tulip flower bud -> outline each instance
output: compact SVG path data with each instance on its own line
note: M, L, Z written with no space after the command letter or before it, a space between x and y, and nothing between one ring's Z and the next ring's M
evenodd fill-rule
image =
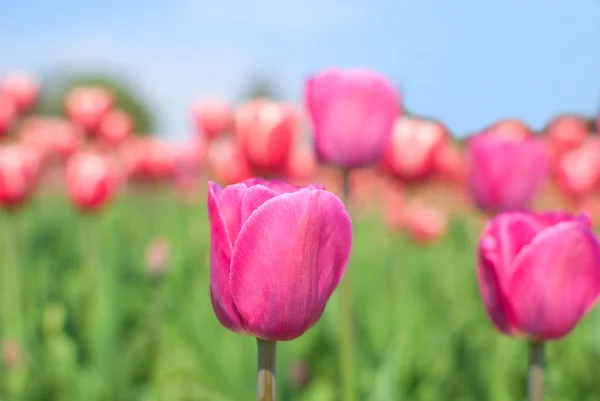
M315 185L301 189L281 181L269 181L255 179L223 188L209 182L208 201L208 212L210 223L210 289L213 308L221 324L235 332L251 334L263 340L274 341L292 340L300 336L318 321L329 298L341 280L349 258L352 236L351 220L340 199L333 194Z
M37 182L40 165L40 159L37 153L31 149L20 145L9 145L0 147L0 205L9 208L13 208L22 204L30 195L33 191Z
M91 85L73 88L65 97L65 108L70 119L81 126L87 133L96 133L100 126L102 120L112 107L113 103L113 97L108 89L98 86Z
M68 193L75 205L83 211L94 211L106 204L112 197L118 185L118 172L110 159L98 154L86 152L82 152L71 157L67 164L65 171L67 187Z
M484 305L490 318L498 330L508 335L526 337L535 341L553 340L567 335L594 305L600 293L600 244L591 229L591 223L586 216L576 216L565 213L550 213L512 212L500 214L488 224L479 240L477 277Z
M385 78L373 72L364 70L355 70L343 71L335 69L328 69L312 77L306 84L305 102L312 122L316 151L319 161L346 169L361 167L376 163L381 156L390 137L401 106L398 93Z

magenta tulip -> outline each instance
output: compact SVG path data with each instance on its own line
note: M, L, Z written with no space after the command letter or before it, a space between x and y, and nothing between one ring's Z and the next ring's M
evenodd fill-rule
M542 142L536 139L528 139L514 140L487 134L480 134L470 139L468 146L469 154L470 172L469 177L471 194L479 207L483 210L493 212L519 209L528 206L547 178L549 165L547 153Z
M592 231L589 219L582 215L576 216L565 213L508 212L499 215L487 225L479 241L478 258L478 281L484 305L493 323L500 331L508 335L525 337L535 341L559 339L569 333L583 316L592 308L600 294L600 244Z
M310 78L306 85L305 102L312 121L316 152L321 162L338 166L345 169L359 167L375 163L381 156L385 146L389 140L401 107L398 93L385 78L374 72L363 70L351 70L347 71L328 69Z
M254 179L222 188L213 182L209 183L208 206L211 234L210 263L210 289L212 304L218 320L227 328L235 332L246 333L267 341L286 341L299 337L319 320L328 300L342 278L348 261L352 238L351 220L340 199L315 184L301 189L284 182Z

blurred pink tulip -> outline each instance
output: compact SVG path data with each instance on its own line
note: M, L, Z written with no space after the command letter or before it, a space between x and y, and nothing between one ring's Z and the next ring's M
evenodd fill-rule
M429 178L435 171L435 163L438 153L443 149L448 137L447 129L441 123L411 116L401 116L396 121L392 135L386 147L382 160L384 169L406 182L412 182Z
M0 92L12 100L18 112L21 113L31 109L37 101L39 93L39 85L33 77L21 72L16 72L6 76L0 85Z
M250 178L253 174L244 154L236 140L230 137L223 137L209 143L208 148L207 161L213 173L216 177L218 181L226 185L237 183Z
M545 130L545 134L549 143L551 151L553 156L559 158L562 154L571 149L579 147L586 139L590 132L588 124L584 117L576 115L562 115L557 117L549 123Z
M145 261L147 273L152 277L159 277L164 271L168 262L169 256L169 243L164 237L158 237L150 242L146 250Z
M366 70L346 70L328 69L319 73L308 80L305 90L305 98L306 106L312 122L316 153L321 162L334 165L346 169L374 164L379 160L392 133L395 121L400 112L401 105L398 93L382 75Z
M439 239L446 233L448 225L448 216L441 210L437 208L419 203L412 203L403 209L403 227L406 233L413 239L421 243L426 244L433 242Z
M292 147L298 135L299 125L299 115L292 106L265 99L254 99L239 108L235 116L235 128L237 137L241 147L245 153L248 161L252 168L258 172L266 174L284 173L286 168Z
M192 115L194 123L199 133L203 134L204 138L209 141L226 132L231 129L233 122L233 113L228 103L219 99L198 99L192 107Z
M120 144L130 136L133 130L133 120L126 112L119 110L111 110L101 120L99 131L98 133L101 139L111 146L115 146Z
M351 220L340 199L333 194L313 185L306 188L298 188L284 182L255 179L223 188L209 182L208 205L211 237L210 266L211 270L210 289L213 308L222 325L235 332L246 333L265 340L280 341L291 340L300 336L318 321L328 300L342 278L348 261L352 239Z
M20 141L23 145L34 149L40 154L43 159L54 158L61 160L65 160L77 150L83 143L82 131L75 125L69 121L54 117L50 117L32 116L24 120L19 133Z
M17 111L15 106L12 100L5 96L0 94L0 137L4 136L11 128L17 116Z
M206 143L201 139L197 139L187 144L181 145L174 149L175 155L174 172L176 177L180 177L197 176L202 168L202 165L206 156Z
M109 200L113 197L119 183L118 172L112 160L102 155L90 152L82 152L74 155L68 161L65 172L65 176L68 194L73 202L81 211L90 212L95 211L107 204Z
M37 153L31 149L20 145L12 144L13 145L0 146L0 203L3 207L10 208L14 208L24 203L34 190L36 185L40 167L40 159Z
M316 158L312 147L305 145L297 145L292 150L287 164L286 175L289 180L296 183L306 183L309 181L313 181L315 175L318 167Z
M530 138L533 134L532 130L523 122L519 120L515 119L505 119L497 122L493 124L484 130L486 132L490 135L499 137L511 140L520 141L524 139Z
M575 216L564 213L513 213L502 213L488 224L479 240L478 261L478 280L483 302L489 316L497 329L508 335L525 337L535 340L551 340L561 338L570 332L578 322L594 305L600 293L600 247L591 227L591 222L584 216Z
M90 85L77 87L71 90L65 97L65 108L70 119L81 126L88 133L95 133L99 130L101 121L110 110L113 104L113 96L109 90L100 86Z
M155 138L151 138L148 146L146 149L146 167L149 177L155 180L167 180L174 177L176 160L176 155L174 147L168 142L162 139Z
M548 157L544 146L540 140L532 138L520 140L514 140L487 134L480 134L470 138L468 143L469 157L469 181L471 194L479 207L483 210L493 212L523 208L528 206L547 178L548 172Z
M566 151L558 160L555 169L556 179L558 186L565 195L572 199L577 200L581 199L590 194L597 188L600 183L600 138L596 137L590 137L583 142L579 147Z
M464 183L467 169L465 157L464 153L460 147L455 143L448 140L441 149L437 152L435 162L434 161L436 175L441 179L457 183Z

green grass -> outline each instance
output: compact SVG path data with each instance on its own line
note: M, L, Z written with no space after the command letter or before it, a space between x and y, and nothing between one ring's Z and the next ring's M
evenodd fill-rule
M215 319L209 299L208 226L205 204L184 205L163 193L121 199L100 215L83 217L61 199L38 199L16 216L2 216L4 243L7 230L19 246L15 260L20 274L23 317L23 356L16 366L1 365L0 400L58 400L62 401L129 400L152 401L255 400L255 339L230 333ZM390 235L376 216L354 220L354 244L350 267L354 293L358 399L368 401L468 401L512 401L525 399L526 346L523 342L501 336L491 327L481 305L474 274L474 248L479 229L476 220L454 219L446 239L425 249L401 236ZM278 397L285 401L329 401L338 399L341 368L337 366L339 342L339 301L335 293L319 323L299 340L278 344ZM551 401L600 400L600 312L594 311L567 339L548 345L547 399ZM0 293L4 337L14 332L14 297L14 280L10 275L10 256L1 245ZM170 241L170 260L163 277L149 277L144 266L144 252L150 239L163 235ZM289 370L298 360L309 364L310 382L300 388L289 380Z

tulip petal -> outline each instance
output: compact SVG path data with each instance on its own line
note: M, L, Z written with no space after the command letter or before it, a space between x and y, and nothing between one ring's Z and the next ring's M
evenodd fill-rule
M326 302L341 279L347 263L351 246L351 221L341 201L334 195L326 191L304 189L297 192L281 195L267 201L254 212L246 222L239 236L232 258L230 282L234 301L247 331L261 338L271 340L290 340L302 334L316 322L323 312Z
M484 305L489 316L492 321L499 330L510 335L514 333L515 326L514 321L513 314L504 289L506 279L502 271L501 248L493 233L494 227L490 223L486 228L479 242L478 255L477 277L480 291Z
M233 249L227 224L220 210L217 195L223 195L225 191L220 189L217 184L209 183L208 198L208 213L210 225L210 287L211 301L216 315L221 324L233 331L238 332L243 330L242 326L231 295L229 280L231 260Z
M247 189L241 205L240 212L240 217L243 225L255 210L267 201L272 198L278 195L277 193L270 188L262 185L256 185ZM234 247L235 249L235 242Z
M513 261L522 248L530 243L536 235L546 228L545 224L539 221L536 214L524 212L502 213L493 221L491 227L491 233L496 241L498 241L498 246L493 249L501 253L496 259L500 263L496 270L500 275L500 279L504 282L506 277L510 276L514 267Z
M247 188L243 183L230 185L220 192L220 196L218 198L218 208L225 222L230 241L232 248L242 227L243 221L241 214L241 207Z
M539 234L526 249L521 252L515 260L516 267L508 287L508 297L511 302L519 329L534 338L541 339L555 339L564 336L576 325L579 320L594 304L600 292L600 247L594 234L582 226L580 222L562 222Z

